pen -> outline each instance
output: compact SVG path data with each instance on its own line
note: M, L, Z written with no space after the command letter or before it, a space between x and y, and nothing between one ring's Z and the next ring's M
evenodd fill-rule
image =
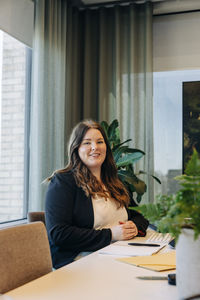
M128 243L128 245L135 246L143 246L156 247L160 247L160 245L158 244L151 243L153 244L149 243L136 243L132 242L134 243Z
M139 276L136 278L140 279L147 280L168 280L168 277L166 276Z

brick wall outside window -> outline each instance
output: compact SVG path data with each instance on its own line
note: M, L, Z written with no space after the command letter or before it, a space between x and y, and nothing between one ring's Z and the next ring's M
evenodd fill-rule
M1 32L1 36L2 40L0 44L2 46L0 50L1 59L0 60L0 69L2 68L0 80L1 87L0 106L0 157L0 222L11 220L15 220L23 217L24 179L24 138L25 92L26 60L26 46L7 34Z

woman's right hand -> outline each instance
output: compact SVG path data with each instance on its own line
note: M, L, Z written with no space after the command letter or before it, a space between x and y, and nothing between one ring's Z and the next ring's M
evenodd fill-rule
M137 236L138 232L138 230L135 224L131 221L126 221L128 222L120 222L120 224L115 226L111 227L112 237L112 241L123 240L127 240L131 239L136 236Z

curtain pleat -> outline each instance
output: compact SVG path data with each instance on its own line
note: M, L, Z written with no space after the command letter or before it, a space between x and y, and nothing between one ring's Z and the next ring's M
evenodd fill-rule
M67 21L67 3L63 0L37 0L35 3L35 26L33 50L32 83L31 115L30 150L29 200L29 210L39 210L44 209L44 202L46 187L42 182L45 178L51 174L53 170L60 168L64 165L65 157L65 127L66 71L66 43Z

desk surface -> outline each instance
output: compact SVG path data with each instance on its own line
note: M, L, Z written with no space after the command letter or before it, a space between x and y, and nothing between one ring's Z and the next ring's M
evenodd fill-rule
M120 262L111 256L98 254L98 251L70 264L35 280L16 289L7 293L6 295L10 296L12 300L68 300L120 300L124 299L129 300L139 300L154 299L171 300L178 299L176 286L172 286L168 284L167 280L150 280L146 281L136 278L137 276L152 275L162 275L170 273L168 272L157 272L148 270L138 267ZM141 242L143 238L139 238Z

